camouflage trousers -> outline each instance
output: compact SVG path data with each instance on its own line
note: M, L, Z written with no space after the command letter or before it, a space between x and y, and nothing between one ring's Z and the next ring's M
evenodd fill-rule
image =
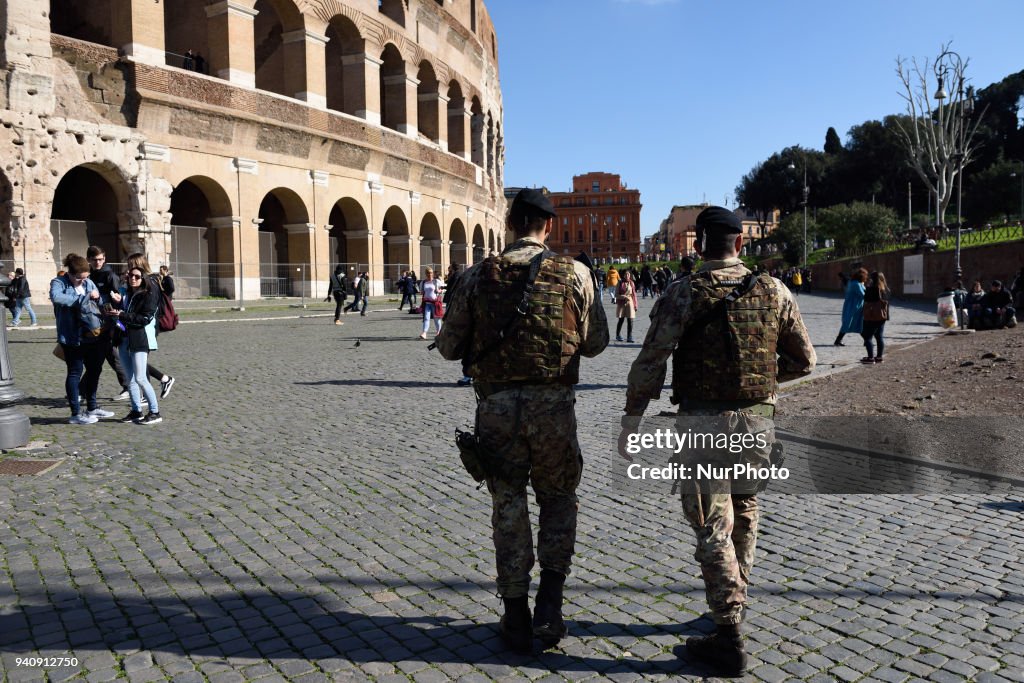
M686 482L682 487L682 505L683 511L696 535L696 548L694 556L700 566L706 590L706 597L715 624L739 624L742 620L742 611L747 599L747 589L755 555L759 510L756 495L731 494L730 483L726 482Z
M743 608L747 600L747 589L755 556L759 513L756 486L744 481L717 480L703 481L691 480L682 485L682 505L683 511L696 535L696 548L694 556L700 566L705 585L706 598L716 624L739 624L743 617ZM771 445L774 441L774 424L771 419L748 412L691 410L680 414L683 424L714 433L766 434L767 440L764 448L753 447L738 454L721 452L717 454L718 461L731 464L741 462L764 468L770 463ZM707 463L716 460L706 451L701 459Z
M569 574L574 549L577 521L578 501L575 493L582 475L582 456L576 435L575 400L573 387L553 386L526 386L496 393L479 401L477 412L477 434L490 453L516 464L529 464L529 477L539 509L539 528L537 538L537 556L541 568ZM526 487L528 480L509 481L490 476L487 481L493 504L492 518L493 536L496 555L498 593L504 598L528 596L531 571L535 561Z

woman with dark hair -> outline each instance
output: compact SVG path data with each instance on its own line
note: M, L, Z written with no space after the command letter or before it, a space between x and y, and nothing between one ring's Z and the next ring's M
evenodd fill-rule
M860 268L853 272L846 286L846 291L842 314L842 321L841 328L834 342L834 346L845 346L842 340L846 333L861 333L863 326L863 310L865 285L868 275L867 269Z
M871 273L865 291L863 309L863 325L861 333L866 349L867 355L860 361L866 363L877 363L883 361L884 345L883 333L885 324L889 317L889 301L890 293L883 273L877 271ZM877 353L876 355L873 343L877 343Z
M159 295L162 290L160 283L157 277L153 275L145 255L141 253L133 253L127 257L126 262L129 269L134 268L139 268L143 273L148 284L152 284L156 291L156 295L159 303L160 299ZM147 365L147 370L148 376L158 380L161 386L160 395L161 399L168 396L175 381L174 377L166 374L151 365ZM155 327L156 334L160 333L158 327Z
M54 306L58 343L67 368L65 390L71 413L70 424L80 425L96 423L99 418L113 417L114 413L98 408L96 394L100 375L105 358L104 330L100 320L97 316L100 293L96 286L89 278L90 269L89 262L82 256L72 253L64 259L63 263L66 273L51 280L49 294ZM86 396L87 410L82 412L80 403L80 396Z
M635 282L631 270L625 270L617 286L616 293L616 311L618 319L616 331L616 341L623 342L621 332L624 320L627 324L627 343L634 343L633 334L633 325L638 307Z
M121 289L120 309L110 306L106 313L117 320L119 330L123 327L119 348L122 365L126 372L132 409L122 422L133 422L140 425L156 424L162 421L156 394L147 377L147 366L149 353L157 349L156 332L156 316L160 305L161 293L156 280L150 278L139 266L130 266L125 274L126 286ZM149 413L143 416L141 394L145 394L149 407Z

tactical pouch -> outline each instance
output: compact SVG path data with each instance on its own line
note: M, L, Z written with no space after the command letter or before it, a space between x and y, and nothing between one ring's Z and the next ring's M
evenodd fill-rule
M464 468L476 482L483 482L486 478L488 474L481 456L478 437L473 433L456 429L456 443Z
M771 465L780 468L783 466L785 459L784 448L781 442L777 440L772 445L769 459ZM767 488L769 480L765 479L759 483L757 491L759 493L764 492Z

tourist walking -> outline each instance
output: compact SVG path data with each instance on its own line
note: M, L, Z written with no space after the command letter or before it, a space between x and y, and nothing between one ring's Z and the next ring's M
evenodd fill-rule
M109 339L102 327L99 304L101 297L99 290L89 278L90 264L83 256L71 253L63 261L65 274L54 278L50 284L49 295L54 307L59 353L66 365L65 391L71 414L69 423L76 425L92 424L102 418L113 417L114 413L101 409L97 403L97 388ZM83 412L80 402L83 395L88 404Z
M363 278L361 272L357 272L356 276L351 283L351 287L353 295L353 302L342 309L345 313L358 311L361 302L362 294L362 289L361 287Z
M160 307L161 295L158 279L149 277L143 269L137 265L129 267L125 277L126 284L120 291L119 301L107 308L107 314L117 321L118 348L122 363L128 375L131 410L121 421L142 425L152 425L162 421L157 395L147 377L149 353L157 349L157 314ZM142 411L142 394L148 403L149 413L144 415Z
M883 361L884 347L884 326L889 317L889 301L890 293L883 273L876 271L870 274L864 294L862 335L866 350L866 356L860 360L865 363L875 363ZM877 344L877 353L875 348Z
M334 315L334 325L342 325L341 315L347 295L348 287L343 265L337 264L328 284L329 290L329 294L325 301L330 301L332 296L336 304Z
M432 268L427 268L423 279L420 284L422 292L422 331L419 338L425 341L431 319L435 320L435 334L440 333L442 326L443 306L442 291L445 283L440 279L435 277Z
M868 272L863 268L859 268L852 273L846 285L846 291L842 314L841 328L834 342L834 346L845 346L842 340L846 333L861 333L863 326L863 308L865 288Z
M616 268L613 265L609 267L606 277L606 286L609 291L610 301L612 304L616 304L616 294L617 286L620 281L620 275Z
M627 343L634 343L633 334L633 326L638 306L636 288L631 271L626 270L616 289L616 314L618 319L616 331L616 341L623 342L621 334L623 322L627 322Z
M22 268L17 268L14 272L14 276L7 288L6 293L9 299L13 302L11 326L16 328L21 322L20 317L23 310L27 311L30 317L30 327L37 327L37 318L30 301L31 295L30 287Z

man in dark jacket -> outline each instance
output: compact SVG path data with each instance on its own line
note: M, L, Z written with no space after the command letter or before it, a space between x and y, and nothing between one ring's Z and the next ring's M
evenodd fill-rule
M30 326L37 327L37 318L30 301L31 293L29 285L24 275L23 269L17 268L11 281L7 288L6 292L12 312L11 326L16 327L20 325L20 317L22 310L27 310L30 317Z
M117 276L106 262L105 250L96 245L91 245L87 251L87 259L90 265L90 274L89 278L96 286L100 294L100 307L111 301L110 293L118 291L120 282ZM120 362L118 350L112 346L108 337L106 337L104 351L107 362L116 374L121 391L114 399L116 401L127 400L129 396L128 387L128 380Z
M990 290L985 296L982 303L984 326L993 328L1012 327L1016 326L1015 310L1012 305L1012 298L1009 292L1004 289L1001 280L993 280L990 286Z

